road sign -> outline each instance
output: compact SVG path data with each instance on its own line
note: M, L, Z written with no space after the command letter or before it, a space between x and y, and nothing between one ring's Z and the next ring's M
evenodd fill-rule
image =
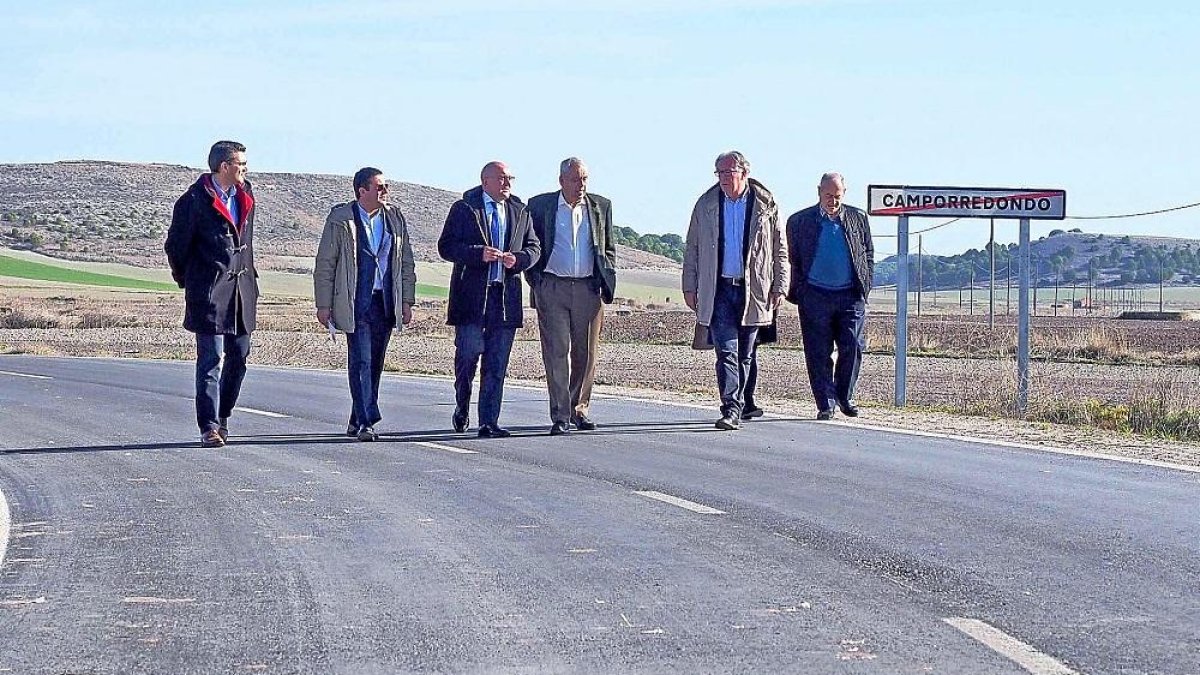
M868 190L868 213L874 216L900 216L965 218L969 217L1023 219L1060 220L1065 218L1066 191L1057 189L1003 188L974 188L921 186L869 185Z

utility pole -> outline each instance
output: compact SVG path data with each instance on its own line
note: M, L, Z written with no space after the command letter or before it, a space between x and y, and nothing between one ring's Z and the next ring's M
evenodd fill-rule
M922 298L923 261L922 234L918 234L917 279L917 299L916 312L917 316L921 316Z
M1053 309L1053 315L1057 317L1057 312L1059 304L1059 285L1061 274L1061 263L1055 267L1055 291Z
M1159 279L1159 313L1162 314L1164 310L1164 297L1163 293L1164 285L1164 258L1161 254L1159 257L1159 266L1160 270Z
M972 317L974 313L974 298L975 276L974 264L972 263L970 270L969 304L969 313Z
M1011 273L1012 259L1010 254L1010 256L1006 266L1006 316L1011 315L1011 285L1012 277Z

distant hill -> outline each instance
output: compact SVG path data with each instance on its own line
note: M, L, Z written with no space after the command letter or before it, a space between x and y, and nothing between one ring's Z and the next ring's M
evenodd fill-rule
M1033 275L1039 285L1090 283L1099 286L1125 286L1139 284L1157 284L1161 278L1164 282L1177 285L1200 285L1200 239L1135 235L1114 235L1087 233L1077 230L1053 230L1050 235L1031 242L1030 252ZM989 252L986 247L951 256L921 255L921 284L925 289L965 287L972 282L985 284L990 278ZM1001 279L1017 275L1018 244L997 244L996 249L996 278ZM891 256L876 264L875 283L882 286L896 284L896 257ZM915 251L909 251L910 285L917 283L917 256Z
M35 249L44 254L71 260L120 262L147 268L165 265L162 248L174 201L203 171L178 165L122 163L99 161L66 161L46 164L0 164L0 247ZM263 267L303 272L310 268L320 235L329 207L352 198L351 177L338 175L252 172L250 176L259 205L256 227L256 245ZM408 220L417 259L439 261L435 244L449 209L462 193L392 180L392 200L400 206ZM679 264L658 254L618 246L618 266L633 269L677 269Z

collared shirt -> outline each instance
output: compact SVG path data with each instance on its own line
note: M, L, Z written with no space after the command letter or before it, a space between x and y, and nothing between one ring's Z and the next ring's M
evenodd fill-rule
M842 221L842 209L832 216L820 207L820 229L816 249L807 280L810 285L829 290L845 290L853 287L853 267Z
M590 216L586 198L582 197L574 207L568 204L560 191L556 213L553 246L546 263L545 272L562 277L583 278L592 276L594 268L594 247L591 230Z
M746 212L750 190L748 185L737 199L732 199L723 194L724 245L720 276L739 279L744 277L744 266L743 247L745 231Z
M505 243L507 227L506 219L507 215L503 202L497 202L484 191L483 196L486 225L489 239L493 248L505 249ZM495 261L490 264L488 277L489 283L499 282L503 280L503 266L499 261ZM499 238L495 237L492 228L493 217L499 219Z
M376 265L376 272L372 290L383 290L389 269L390 257L386 249L381 256L381 249L388 234L385 225L385 216L383 207L376 210L374 215L369 214L360 204L356 203L355 208L357 209L368 238L368 249L375 259Z
M214 175L211 180L212 185L218 197L225 206L232 219L232 224L236 226L240 226L238 208L238 203L236 199L236 195L238 191L236 184L230 186L228 191L223 190Z

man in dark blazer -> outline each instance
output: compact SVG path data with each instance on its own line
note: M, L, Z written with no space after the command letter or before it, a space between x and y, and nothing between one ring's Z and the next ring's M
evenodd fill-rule
M860 414L854 396L865 344L866 305L873 281L874 249L867 214L861 210L842 203L845 192L844 178L836 172L822 175L818 189L819 203L794 214L787 221L787 232L792 272L788 300L798 306L807 371L818 410L817 419L831 420L835 405L848 417ZM832 350L836 343L838 354L835 371Z
M319 245L314 268L314 292L317 320L322 326L342 331L347 337L349 382L352 407L346 433L365 442L377 440L376 424L383 418L379 406L379 389L384 362L392 331L411 322L416 286L415 263L405 218L397 206L387 204L388 185L382 171L373 167L363 167L352 178L356 200L334 206L327 218Z
M542 245L542 257L525 273L531 287L531 300L538 313L538 322L549 397L552 436L568 433L570 424L581 430L594 430L596 426L589 416L591 392L596 368L599 337L603 321L603 303L612 303L616 284L615 243L612 233L611 202L604 197L587 192L588 169L581 159L571 157L561 162L559 181L561 190L532 197L528 206L533 228Z
M510 432L498 424L503 392L503 385L516 328L523 326L523 307L520 274L539 260L540 243L533 231L525 205L511 193L512 176L503 162L492 161L481 170L481 185L468 190L450 209L438 242L439 255L453 264L449 293L447 323L455 327L455 375L456 407L452 419L453 428L461 434L469 425L468 413L473 380L481 359L478 437L509 437Z
M164 248L174 281L185 290L184 328L195 334L197 357L195 385L197 422L203 447L223 447L229 434L228 420L235 406L245 374L251 334L255 326L258 286L253 251L255 204L251 184L246 179L245 145L232 141L219 141L212 146L208 158L209 169L176 201Z

